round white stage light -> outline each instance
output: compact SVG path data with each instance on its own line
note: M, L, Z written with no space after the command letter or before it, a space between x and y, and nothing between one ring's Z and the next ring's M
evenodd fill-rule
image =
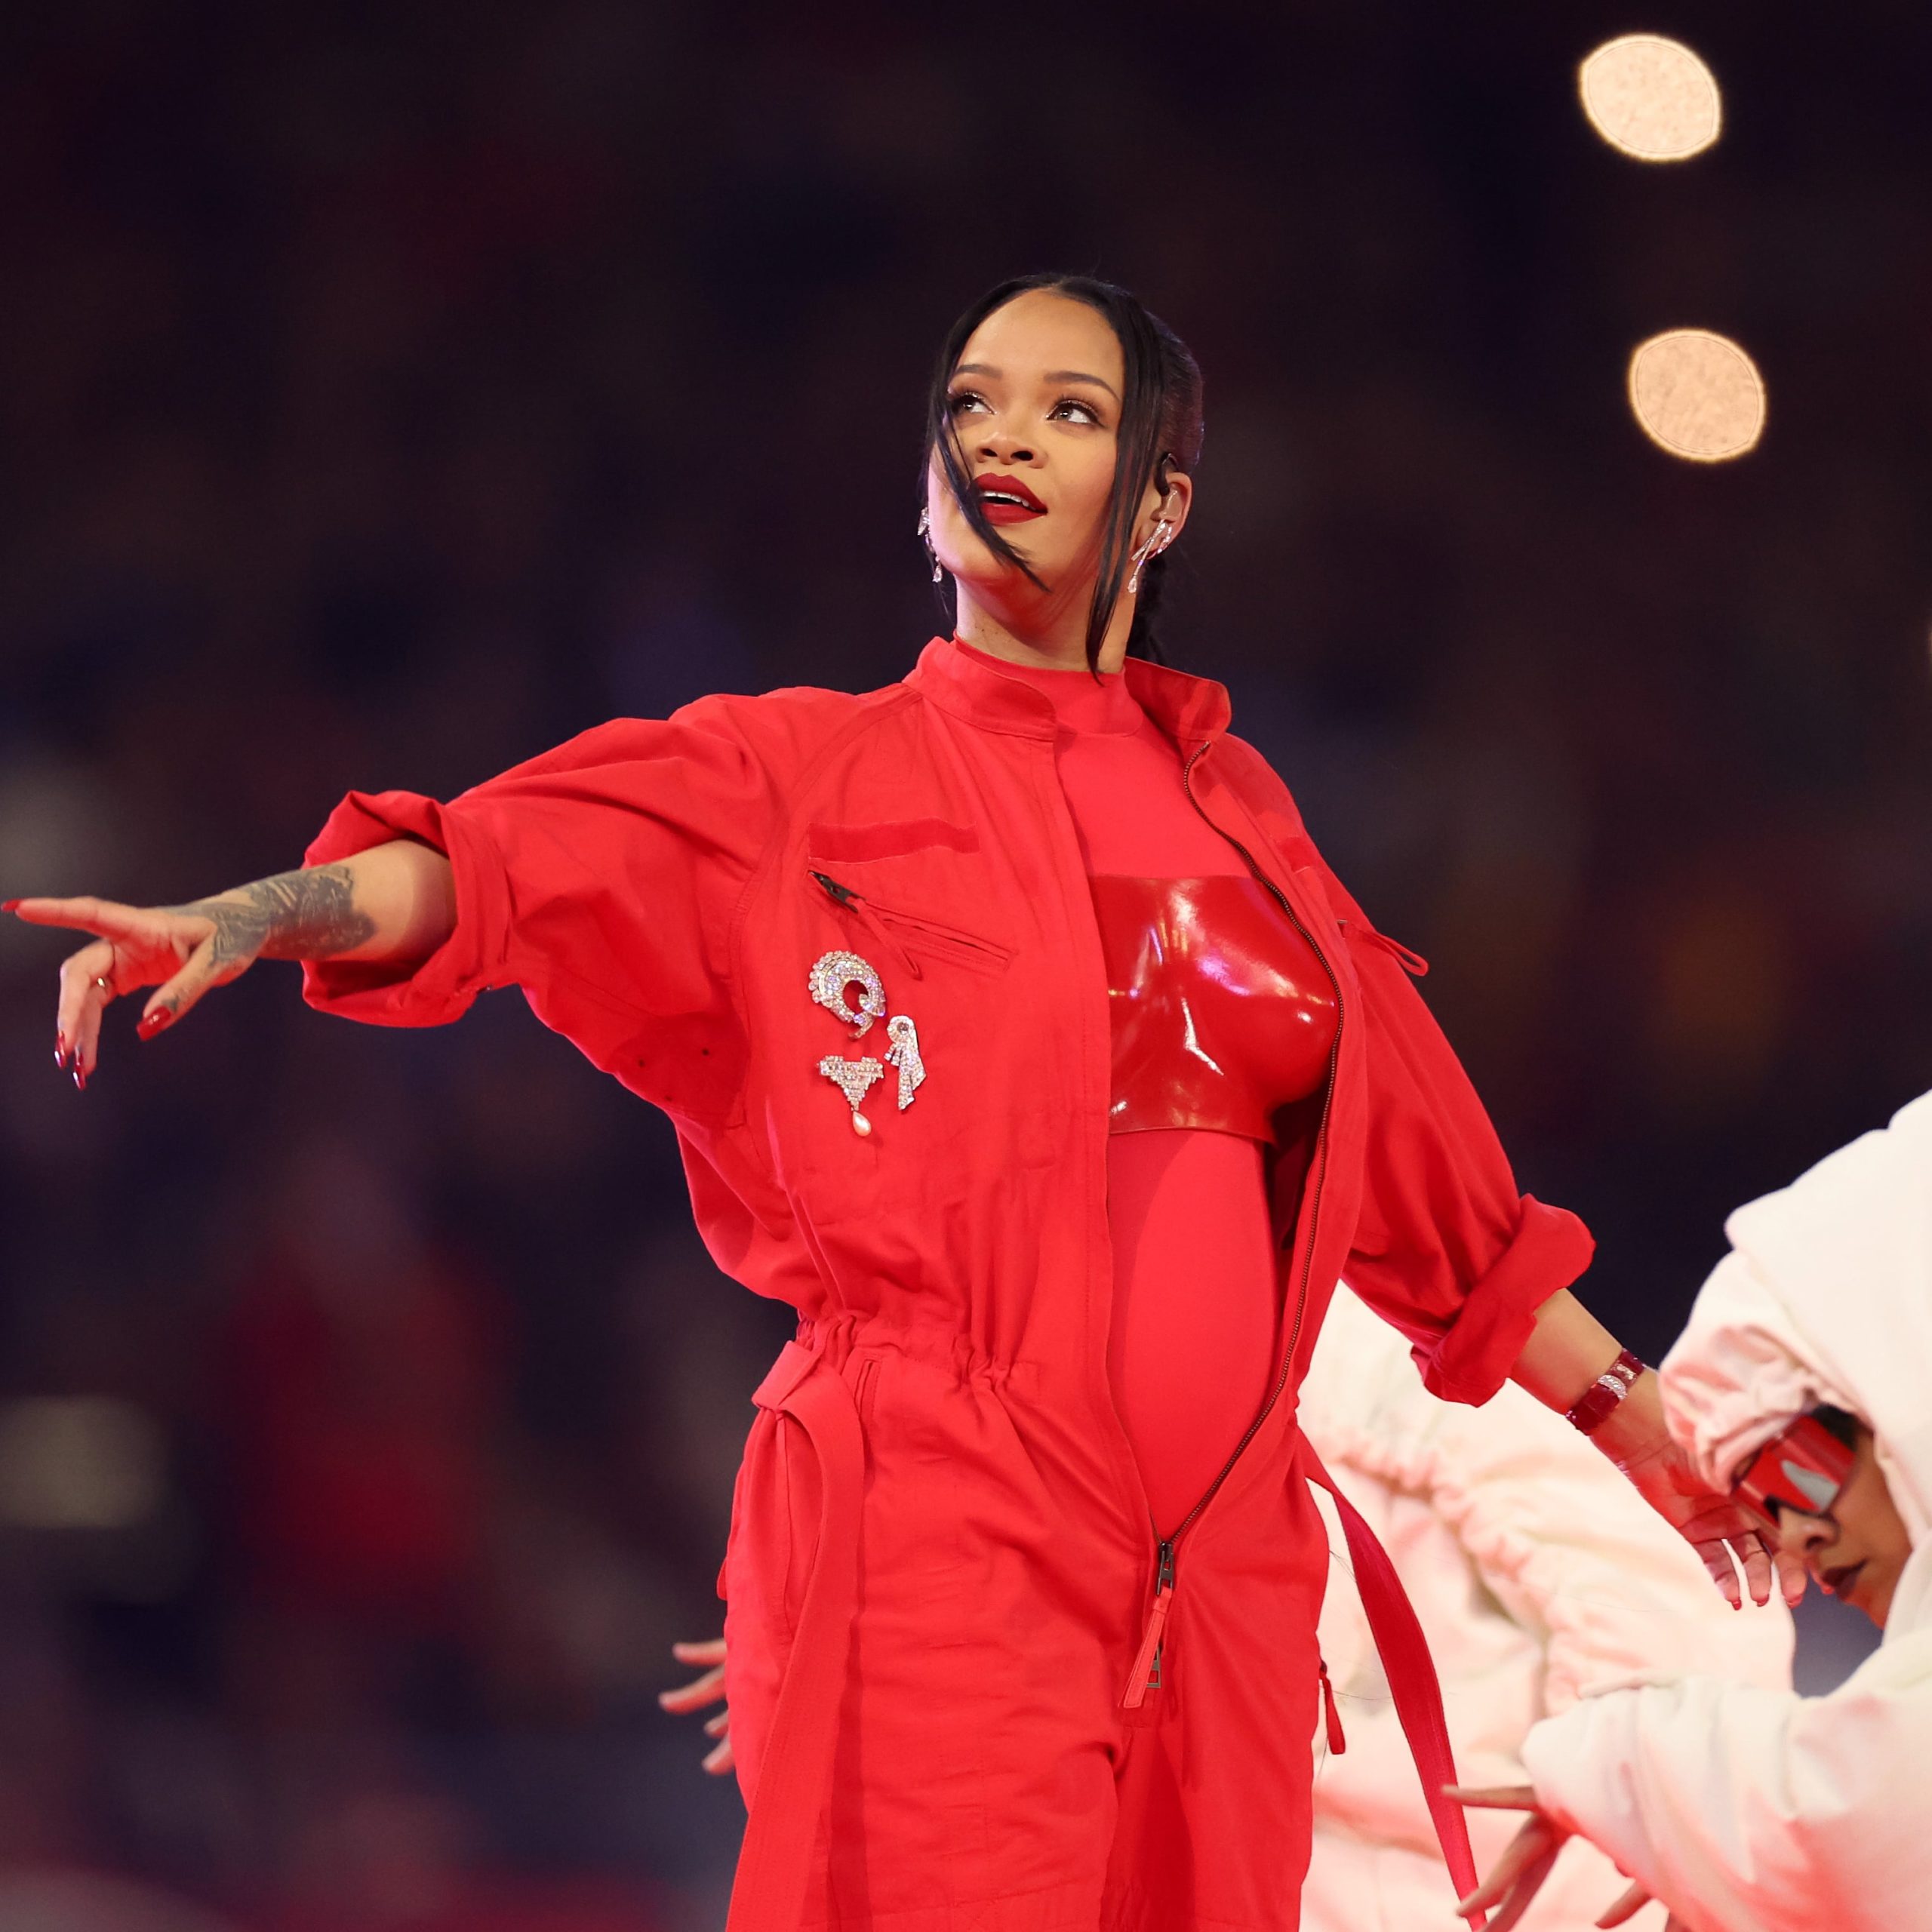
M1721 125L1721 99L1715 75L1696 53L1679 42L1654 35L1632 33L1599 46L1583 60L1579 71L1579 88L1586 115L1601 135L1618 150L1636 159L1654 162L1682 160L1704 151L1718 139Z
M1632 410L1645 433L1669 453L1689 460L1711 463L1729 460L1749 452L1762 437L1767 411L1765 383L1749 355L1736 342L1706 330L1677 329L1657 335L1640 344L1631 356L1627 386Z

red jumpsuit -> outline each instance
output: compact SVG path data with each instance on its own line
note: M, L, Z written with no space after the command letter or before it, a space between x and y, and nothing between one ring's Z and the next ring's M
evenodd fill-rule
M459 906L452 938L406 980L355 964L312 967L309 997L353 1017L400 1025L454 1019L484 987L519 984L541 1017L676 1123L700 1227L721 1269L800 1310L800 1331L758 1390L725 1564L734 1741L749 1810L732 1932L828 1924L854 1931L1291 1932L1305 1857L1319 1595L1293 1392L1338 1276L1409 1335L1428 1384L1446 1398L1482 1401L1508 1374L1543 1300L1583 1272L1591 1242L1575 1217L1519 1195L1486 1115L1403 968L1320 860L1280 780L1227 728L1221 687L1135 661L1129 688L1183 756L1186 795L1275 893L1332 973L1338 1030L1309 1169L1282 1161L1269 1176L1285 1339L1281 1395L1174 1552L1159 1686L1129 1703L1158 1578L1147 1503L1106 1371L1113 1280L1106 1194L1110 1045L1106 975L1086 872L1053 758L1053 708L1038 691L949 641L934 641L904 682L863 696L804 689L703 700L665 721L614 721L443 806L408 793L350 795L309 851L318 863L403 834L449 854ZM841 952L871 964L889 1017L861 1034L814 996L814 964ZM831 1065L877 1058L863 1137ZM916 1026L915 1087L894 1028Z

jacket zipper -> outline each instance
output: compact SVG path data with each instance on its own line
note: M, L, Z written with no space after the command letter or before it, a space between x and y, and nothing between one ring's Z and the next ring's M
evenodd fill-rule
M891 928L895 926L941 946L974 956L995 970L1011 960L1011 951L1002 946L918 915L879 906L851 888L814 869L809 869L811 878L834 902L866 926L894 954L915 979L923 979L922 970Z
M1162 1636L1174 1583L1175 1557L1173 1539L1158 1543L1155 1596L1122 1704L1124 1708L1138 1709L1149 1690L1161 1687Z
M891 949L914 980L923 980L922 971L894 936L891 934L862 896L823 874L814 870L810 875L843 909L851 912Z
M1327 974L1336 1001L1337 1026L1331 1049L1317 1142L1309 1220L1309 1232L1287 1347L1276 1380L1263 1404L1208 1487L1170 1537L1158 1541L1155 1593L1122 1706L1139 1709L1148 1690L1160 1687L1159 1666L1165 1625L1175 1585L1176 1546L1220 1491L1287 1388L1302 1327L1318 1229L1319 1207L1327 1173L1328 1130L1346 1006L1339 977L1285 896L1256 864L1248 849L1209 819L1192 790L1192 771L1210 746L1204 743L1183 763L1183 788L1189 802L1211 827L1239 853L1251 872L1266 887Z

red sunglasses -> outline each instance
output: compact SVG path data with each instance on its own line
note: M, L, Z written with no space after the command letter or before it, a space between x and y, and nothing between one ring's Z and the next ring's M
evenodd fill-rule
M1855 1454L1811 1414L1799 1417L1760 1451L1733 1486L1733 1498L1776 1527L1780 1509L1789 1509L1817 1517L1831 1511L1851 1474Z

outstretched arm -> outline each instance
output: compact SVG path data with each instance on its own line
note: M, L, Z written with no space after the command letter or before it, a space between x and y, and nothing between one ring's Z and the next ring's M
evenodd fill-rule
M95 937L61 965L55 1058L82 1088L97 1063L100 1017L111 1000L152 986L137 1031L146 1039L179 1020L212 987L232 982L259 958L384 961L405 966L427 957L451 934L456 916L453 876L448 860L426 844L405 838L373 847L340 862L274 875L177 906L140 908L94 897L21 899L6 906L27 922L85 931Z
M1729 1497L1709 1492L1666 1427L1657 1376L1647 1368L1591 1439L1695 1548L1721 1592L1736 1607L1742 1602L1732 1558L1734 1555L1751 1595L1761 1605L1770 1598L1774 1571L1787 1601L1795 1604L1804 1594L1804 1571L1798 1560L1772 1549L1749 1517ZM1547 1407L1561 1414L1569 1409L1620 1355L1620 1343L1567 1288L1549 1297L1537 1310L1536 1324L1512 1371L1512 1378Z
M1595 1696L1531 1728L1521 1752L1537 1803L1552 1824L1587 1836L1643 1887L1712 1932L1883 1932L1925 1923L1924 1746L1932 1719L1932 1647L1921 1632L1900 1632L1834 1693L1814 1698L1698 1675Z

